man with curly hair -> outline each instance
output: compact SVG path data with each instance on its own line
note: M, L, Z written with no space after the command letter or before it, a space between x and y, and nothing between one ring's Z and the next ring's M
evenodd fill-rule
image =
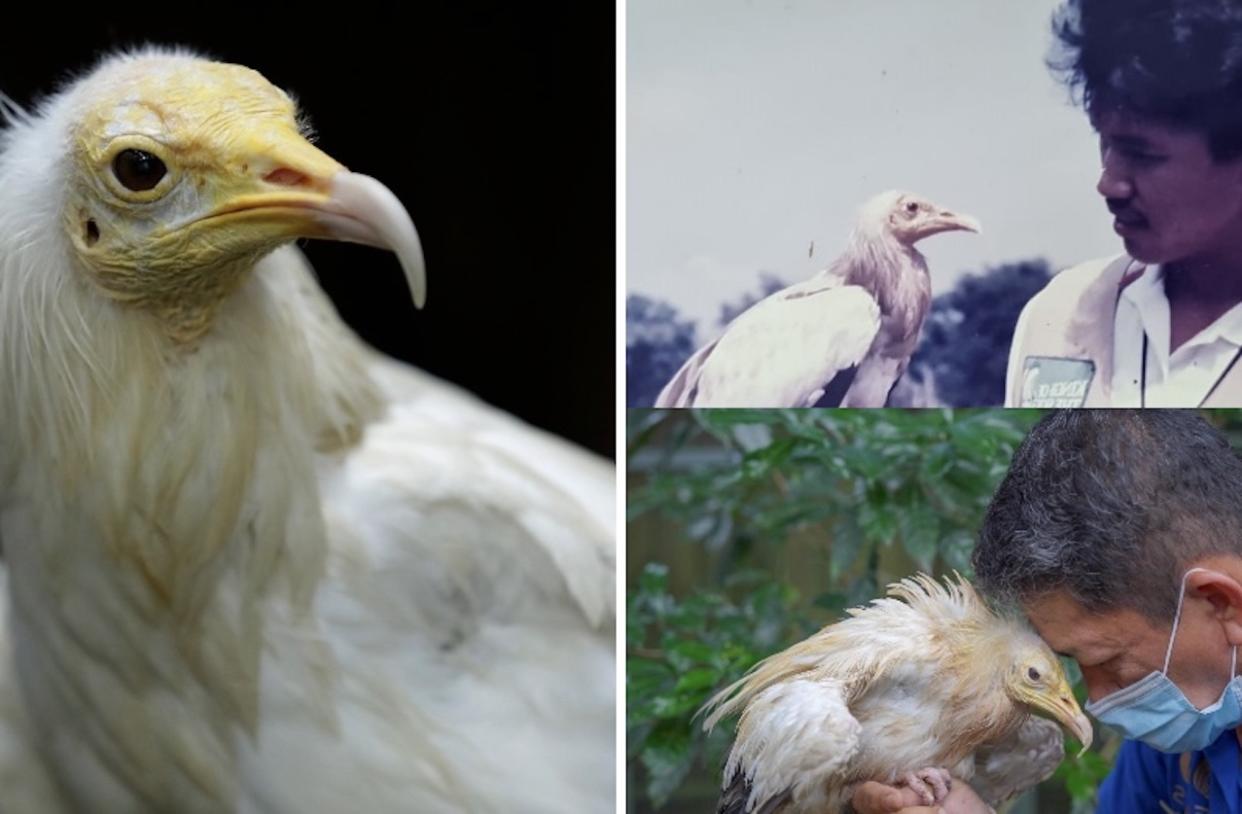
M1242 0L1068 0L1053 19L1059 48L1049 63L1078 94L1099 137L1102 171L1097 185L1126 249L1122 256L1084 263L1058 274L1023 310L1010 351L1006 406L1242 406L1242 120Z

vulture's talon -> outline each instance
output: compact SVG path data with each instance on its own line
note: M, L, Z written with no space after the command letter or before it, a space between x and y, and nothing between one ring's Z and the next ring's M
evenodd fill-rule
M941 802L947 797L951 784L951 776L946 769L935 767L928 767L907 773L900 778L899 784L907 787L919 794L924 805L933 805Z
M941 802L947 797L952 781L950 773L945 768L929 767L919 771L918 776L932 788L935 803Z
M921 803L925 805L932 805L935 801L933 792L923 780L914 772L909 772L899 779L899 784L907 787L920 796Z

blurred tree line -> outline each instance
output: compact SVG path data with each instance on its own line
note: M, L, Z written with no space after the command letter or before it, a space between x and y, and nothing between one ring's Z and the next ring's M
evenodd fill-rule
M1029 260L995 266L979 274L965 274L951 290L935 297L906 378L912 381L898 384L889 406L927 406L929 392L936 406L999 406L1003 401L1008 350L1018 315L1027 301L1045 286L1051 275L1046 260ZM787 284L780 277L762 271L757 293L745 293L738 302L723 302L716 324L701 333L670 304L637 294L627 297L627 407L650 407L661 389L695 350L713 337L744 310Z
M734 722L728 720L708 737L693 716L707 699L762 659L843 616L844 609L877 597L886 584L920 569L938 575L952 568L970 576L969 558L981 517L1019 442L1041 413L1027 410L794 410L628 411L627 760L631 811L712 811ZM1095 788L1110 766L1119 741L1102 732L1093 750L1078 758L1074 744L1056 775L1039 789L1038 811L1092 811ZM1242 415L1237 411L1208 411L1208 417L1242 443ZM1067 664L1080 698L1084 695L1076 666Z

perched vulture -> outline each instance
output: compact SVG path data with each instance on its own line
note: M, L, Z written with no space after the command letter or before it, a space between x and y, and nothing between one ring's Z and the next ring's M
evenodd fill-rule
M0 642L0 810L6 813L609 812L614 805L613 467L364 346L339 319L292 240L301 237L341 239L391 248L405 267L415 302L424 299L422 256L413 226L398 200L377 181L348 171L305 139L293 101L257 73L176 51L148 49L109 58L28 113L11 110L0 144L0 602L7 616Z
M845 811L857 785L869 780L912 787L930 805L945 797L950 775L970 782L993 805L1045 779L1063 758L1062 736L1057 726L1030 713L1051 716L1087 746L1092 740L1092 727L1077 704L1056 656L1036 635L1018 621L993 614L964 579L946 579L943 585L922 574L889 586L888 597L851 611L846 619L761 662L752 672L708 701L706 729L738 710L742 713L726 768L719 814L822 814Z
M908 192L891 191L875 196L863 206L845 252L815 277L773 293L738 316L718 338L693 354L658 395L655 407L883 407L894 384L903 373L916 346L931 299L931 286L925 259L914 245L924 238L948 230L980 231L976 219L948 211Z

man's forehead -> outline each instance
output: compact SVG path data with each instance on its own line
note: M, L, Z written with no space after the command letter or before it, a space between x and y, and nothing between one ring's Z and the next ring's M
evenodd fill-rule
M1116 142L1129 142L1137 144L1157 144L1198 139L1202 139L1202 135L1193 129L1178 126L1168 121L1144 116L1140 114L1122 109L1110 109L1102 111L1093 111L1089 116L1092 127L1102 136Z
M1131 637L1138 614L1131 611L1121 610L1104 613L1096 613L1089 611L1064 591L1055 591L1023 603L1026 615L1041 637L1055 652L1079 656L1084 651L1123 643Z

